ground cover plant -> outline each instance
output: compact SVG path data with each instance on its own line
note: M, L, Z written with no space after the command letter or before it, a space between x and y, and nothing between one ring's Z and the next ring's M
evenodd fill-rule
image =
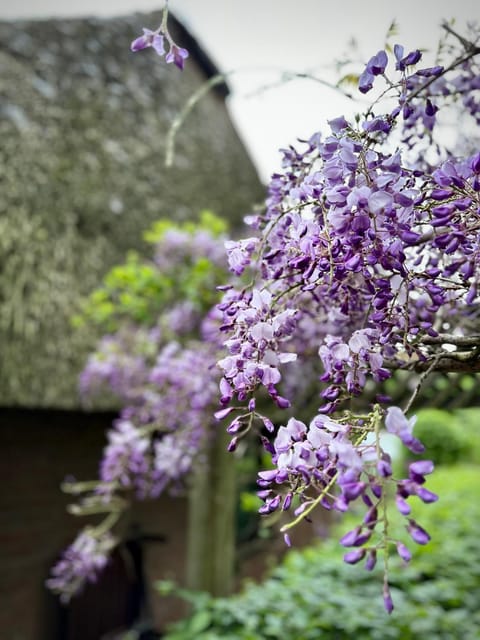
M393 560L391 586L397 609L391 618L386 618L376 594L376 580L343 564L341 547L335 539L301 551L292 551L262 584L248 583L242 593L231 598L215 599L206 594L181 591L166 582L159 585L160 593L177 592L192 603L193 611L190 617L174 626L166 636L167 640L218 640L264 640L285 637L301 640L342 640L353 637L359 640L413 640L419 637L429 637L447 640L478 637L480 596L478 592L480 545L476 531L476 523L480 515L477 494L480 478L478 466L464 465L439 469L432 478L432 486L443 498L422 516L428 528L439 533L428 547L417 547L409 566ZM374 569L375 578L380 578L381 570ZM338 534L346 528L344 523L338 526ZM397 517L394 526L400 525Z

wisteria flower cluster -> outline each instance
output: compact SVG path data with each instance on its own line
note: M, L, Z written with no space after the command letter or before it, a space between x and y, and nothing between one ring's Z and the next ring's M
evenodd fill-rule
M258 483L262 489L258 494L264 501L260 513L270 514L278 510L288 511L293 507L295 520L282 529L286 531L313 511L318 505L341 512L347 511L357 500L361 500L366 509L363 522L353 530L344 535L340 541L343 546L354 548L344 555L345 562L355 564L365 558L365 569L372 570L376 563L378 552L393 544L402 560L409 562L411 554L407 547L388 531L387 503L389 490L395 489L397 510L404 516L409 516L411 508L406 499L415 495L425 503L435 502L439 497L424 487L425 477L433 471L433 463L427 459L410 463L408 479L394 479L390 455L381 449L381 411L377 407L367 419L339 423L322 414L315 416L308 426L294 418L290 418L285 426L280 427L270 448L275 469L260 472ZM407 447L417 454L423 452L423 446L412 434L412 420L408 421L399 407L389 407L385 421L387 431L398 436ZM407 518L406 528L414 542L424 545L430 540L429 535L413 518ZM388 583L386 579L384 589L386 608L391 611ZM280 485L289 485L286 493L278 491ZM375 436L373 441L367 438L372 432ZM290 544L289 535L285 533L286 543ZM380 532L376 540L374 534L379 528Z
M135 52L152 47L161 58L165 55L166 63L172 63L181 70L184 70L185 61L189 55L188 50L177 45L174 41L168 29L168 5L164 6L161 24L155 31L147 28L143 28L143 34L135 39L131 44L131 51ZM166 44L168 47L168 52L166 49Z
M69 595L97 573L112 539L106 536L123 506L121 493L133 489L140 497L157 495L168 487L178 487L202 444L214 415L218 423L228 417L229 450L236 450L240 439L257 430L266 451L271 455L271 467L258 473L262 515L292 513L292 520L282 528L288 545L288 531L318 507L343 511L363 509L362 521L341 538L347 564L363 562L370 571L383 553L385 609L392 612L387 560L392 549L406 563L412 552L391 528L387 512L392 503L405 520L405 528L413 542L424 546L431 537L411 515L412 497L428 504L438 499L424 484L434 465L429 459L415 458L403 478L394 476L391 458L384 445L384 433L393 435L416 456L425 451L415 434L410 408L426 376L433 371L480 372L480 338L478 330L480 263L480 151L470 146L465 154L446 149L435 136L441 127L441 114L452 105L477 124L480 117L479 33L473 31L464 39L446 25L449 43L433 66L421 66L422 52L397 45L374 54L359 77L359 91L365 95L380 90L365 113L349 121L342 115L329 122L329 131L283 151L283 171L272 175L264 211L246 218L251 230L246 238L233 240L202 232L195 239L189 230L161 228L161 247L155 258L159 271L175 274L156 284L163 306L154 323L144 327L130 325L105 338L89 361L80 383L85 394L104 384L121 399L123 410L109 433L98 481L87 487L77 508L82 513L107 512L110 522L83 532L54 570L50 586ZM167 60L182 68L185 57L168 35L166 8L158 31L147 31L131 45L135 51L151 46L162 56L166 39L170 46ZM398 369L412 371L413 393L404 408L393 406L381 392L381 384ZM223 269L221 245L225 246L231 278L225 274L220 288L217 274ZM212 292L222 290L221 302L212 310ZM205 262L198 252L202 245L213 259Z
M134 489L138 498L157 497L167 487L173 490L180 488L185 475L189 472L208 430L206 426L217 394L217 380L208 372L215 364L216 347L208 343L192 342L185 346L171 342L164 346L149 369L145 380L134 397L128 393L123 399L125 405L118 420L107 434L108 442L100 465L99 482L97 490L104 503L112 500L119 489Z
M98 527L89 526L82 531L54 568L48 586L66 601L87 582L95 580L117 542L112 530L128 504L129 493L139 499L155 498L167 490L174 494L184 490L185 480L200 452L215 430L213 414L218 394L219 371L215 368L220 341L217 312L209 307L217 295L214 283L227 277L223 224L211 214L203 214L199 224L177 225L161 220L145 235L155 246L154 266L168 282L176 280L154 324L122 323L117 331L101 339L80 377L80 392L87 403L107 394L122 408L119 417L107 433L107 443L100 463L98 480L90 482L68 482L64 489L79 498L70 509L75 515L103 515ZM199 304L198 293L208 286L213 288ZM107 277L109 295L116 297L111 277ZM184 283L194 286L191 293ZM175 292L175 303L170 302Z
M426 545L430 536L410 516L409 498L414 495L427 504L438 498L424 486L426 476L434 470L431 460L418 460L410 465L407 478L394 478L390 457L382 446L381 429L393 434L416 455L425 450L413 433L414 420L380 396L370 409L358 414L350 409L352 400L399 369L415 370L418 380L412 401L423 379L417 373L480 370L480 341L475 329L480 271L480 155L478 151L461 158L437 146L431 159L422 156L426 137L430 143L438 123L437 112L460 96L474 122L479 119L478 38L468 42L446 27L459 44L448 64L417 68L423 56L419 50L406 52L400 44L393 47L393 58L384 50L371 57L359 79L360 92L367 94L381 78L386 86L383 94L396 102L386 113L376 113L382 102L376 99L366 113L349 122L343 115L329 122L330 134L312 136L302 150L284 149L284 171L272 176L264 213L249 220L257 235L228 244L230 270L237 276L248 271L253 285L228 288L220 305L227 352L217 363L222 372L220 419L231 414L227 431L233 434L232 447L257 423L271 438L262 437L274 468L259 473L261 513L294 510L294 520L282 528L286 532L318 506L343 512L359 501L366 511L362 524L342 538L342 545L351 548L344 560L352 564L364 559L367 570L373 568L380 550L385 554L384 604L389 613L393 608L388 585L388 552L393 546L404 561L410 560L410 550L389 531L386 494L394 490L398 511L407 518L406 528L414 542ZM305 374L315 372L317 405L308 417L299 385L312 386ZM279 409L289 409L289 419L277 431L265 405L268 396ZM297 385L288 384L288 378L297 378Z
M52 570L52 576L47 582L47 586L52 590L59 593L62 601L67 602L82 587L85 582L96 582L99 572L103 570L108 561L109 555L118 542L109 532L92 532L87 528L78 536L73 544L68 548L63 557Z

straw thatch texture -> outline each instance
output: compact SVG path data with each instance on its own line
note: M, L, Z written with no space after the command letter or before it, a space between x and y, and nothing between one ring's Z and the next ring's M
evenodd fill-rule
M224 108L225 85L203 98L179 132L174 166L167 170L164 165L165 136L172 121L190 95L216 71L203 52L178 23L174 29L180 44L193 52L183 73L159 60L152 50L131 54L128 43L141 32L141 26L157 26L160 14L138 15L122 18L0 23L0 406L77 407L77 377L94 336L75 333L68 322L79 298L93 289L110 266L123 260L128 248L142 249L141 232L159 217L190 218L207 207L237 223L262 192L256 174Z

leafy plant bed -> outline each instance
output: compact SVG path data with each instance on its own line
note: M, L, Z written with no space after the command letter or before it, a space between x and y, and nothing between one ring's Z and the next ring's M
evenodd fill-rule
M391 616L386 615L379 593L383 567L379 567L369 574L357 568L345 565L342 560L344 550L335 540L301 551L292 551L263 584L246 584L242 594L229 598L214 599L206 594L174 590L192 603L193 613L190 618L175 625L165 637L169 640L275 640L282 638L301 640L415 640L419 638L433 638L437 640L480 639L480 539L478 535L480 468L466 466L444 467L432 475L430 487L442 496L441 500L422 512L423 522L434 537L429 545L413 549L414 562L409 566L400 566L400 561L392 557L390 580L396 608ZM161 591L172 591L171 585L162 584ZM347 529L348 523L342 521L342 532Z

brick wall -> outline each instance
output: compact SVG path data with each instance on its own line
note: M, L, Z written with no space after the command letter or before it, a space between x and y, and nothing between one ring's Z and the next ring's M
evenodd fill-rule
M77 480L95 478L100 451L104 443L104 433L114 416L110 414L86 414L78 412L48 411L2 410L0 414L0 568L0 640L56 640L54 630L58 621L58 606L43 585L52 562L85 522L66 513L67 498L58 487L67 474L72 474ZM136 505L128 517L145 539L142 546L144 554L145 580L148 585L158 578L183 578L184 569L186 526L186 499L164 497L158 501ZM156 624L160 626L182 613L181 604L154 596L150 598ZM165 537L164 543L155 539Z

